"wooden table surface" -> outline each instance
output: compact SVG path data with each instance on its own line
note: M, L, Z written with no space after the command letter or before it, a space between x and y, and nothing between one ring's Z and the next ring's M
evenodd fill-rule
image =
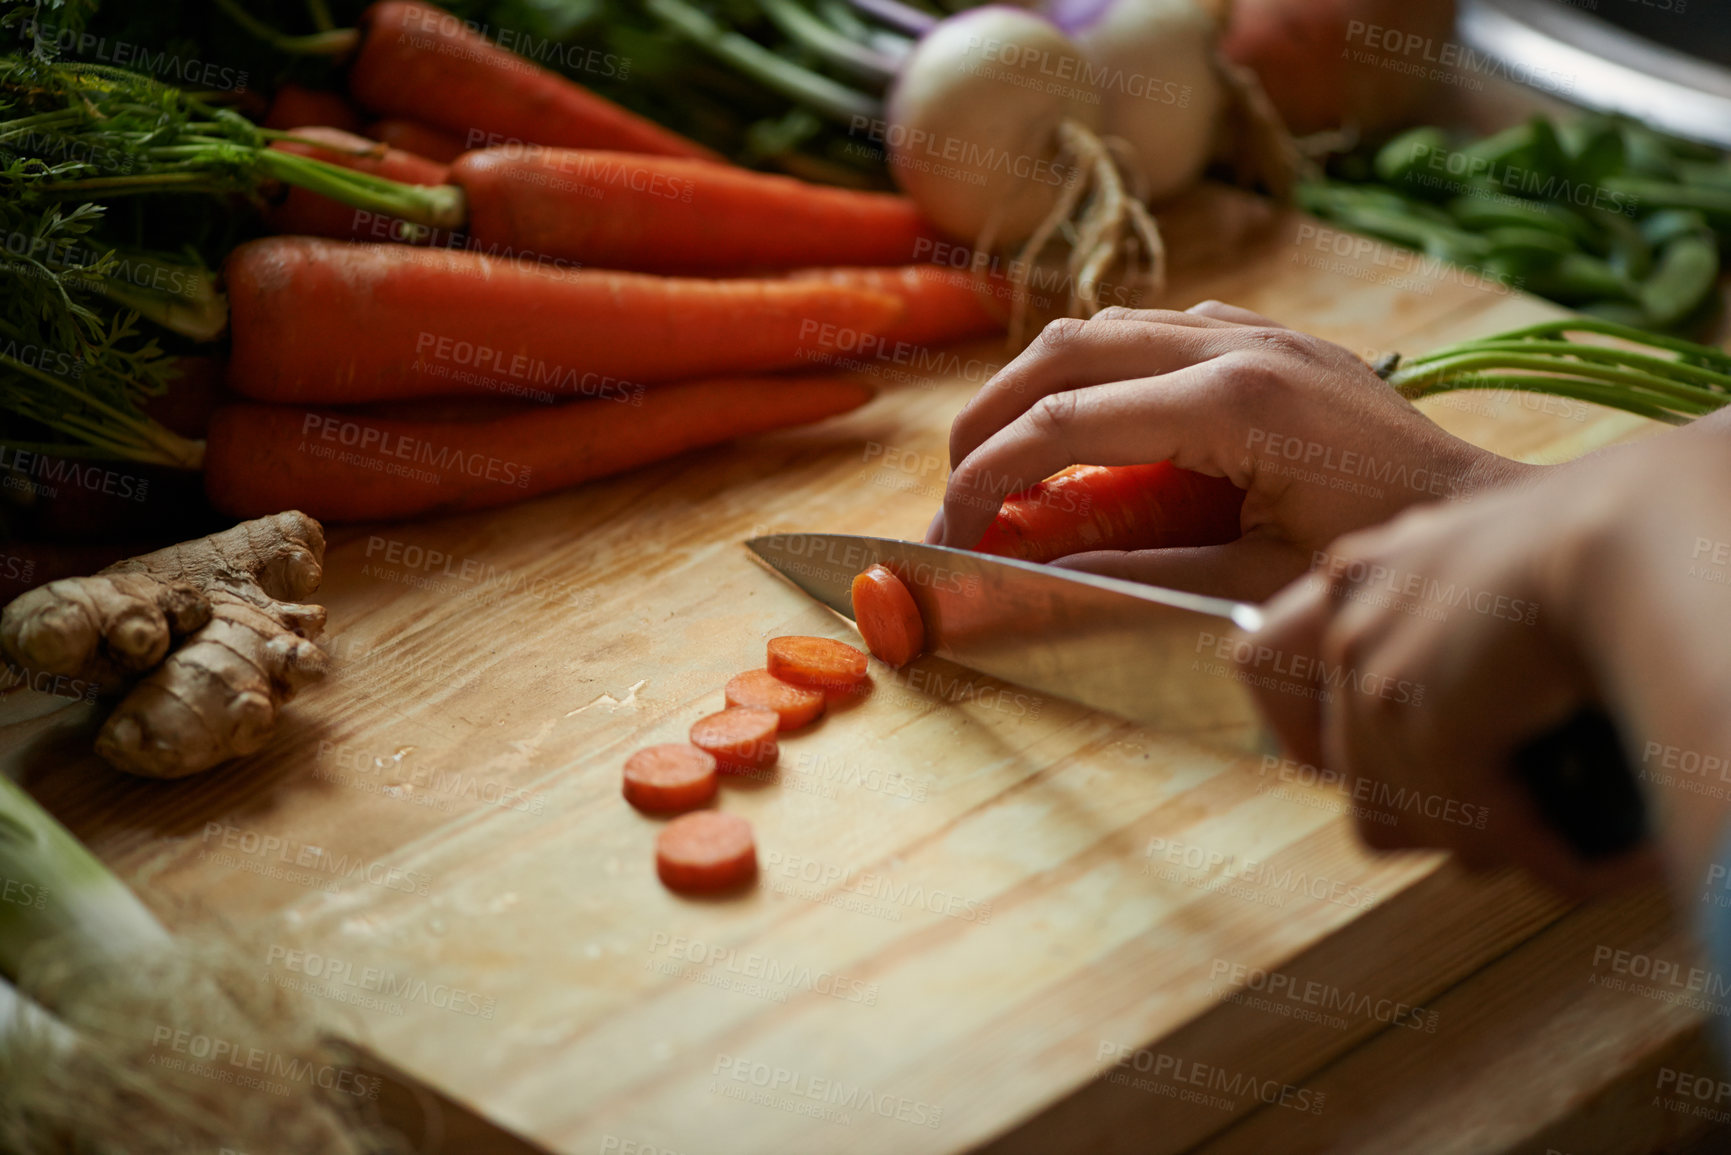
M777 633L851 634L852 628L752 562L740 541L776 529L918 537L941 496L949 419L1005 353L989 344L963 350L941 377L868 369L883 391L866 409L820 427L762 438L497 512L332 532L323 591L337 673L295 702L270 748L218 772L173 784L124 779L89 757L90 713L6 697L6 767L173 920L214 912L259 936L260 976L310 988L342 1032L552 1151L789 1152L1140 1151L1388 1150L1513 1150L1650 1058L1692 1045L1693 1013L1592 985L1595 943L1651 940L1670 953L1688 951L1651 900L1574 912L1518 877L1466 878L1435 855L1372 857L1356 846L1337 791L1296 781L1191 732L1151 732L927 658L898 673L874 663L874 692L786 741L772 780L726 785L719 805L754 822L763 876L746 896L694 901L656 882L651 845L659 824L619 798L619 764L639 745L678 739ZM1182 251L1169 302L1223 298L1366 352L1416 351L1549 315L1546 304L1334 239L1297 216L1273 216L1215 191L1167 226ZM1494 1012L1499 997L1535 986L1580 999L1517 1000L1529 1035L1612 1028L1554 1021L1590 995L1648 1044L1573 1064L1580 1075L1493 1140L1427 1146L1496 1089L1464 1076L1412 1102L1454 1105L1375 1125L1352 1089L1382 1079L1380 1105L1460 1062L1517 1014ZM1577 405L1463 394L1424 406L1444 426L1510 456L1555 461L1653 431L1647 421ZM1312 1014L1238 987L1267 971L1333 991Z

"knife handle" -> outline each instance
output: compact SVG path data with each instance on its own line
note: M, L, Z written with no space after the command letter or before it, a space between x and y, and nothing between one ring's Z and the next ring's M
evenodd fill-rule
M1519 747L1513 757L1515 771L1531 794L1542 816L1584 860L1604 859L1632 849L1646 836L1647 811L1634 774L1627 763L1617 726L1603 710L1585 707L1563 724Z

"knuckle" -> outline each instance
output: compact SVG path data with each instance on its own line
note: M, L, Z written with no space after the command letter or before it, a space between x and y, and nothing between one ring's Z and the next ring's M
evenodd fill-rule
M1267 416L1271 412L1269 408L1287 387L1288 377L1284 368L1277 360L1262 353L1239 351L1222 356L1214 362L1226 393L1228 402L1238 410L1240 417Z
M1140 322L1154 319L1154 311L1137 309L1120 305L1113 305L1102 309L1093 316L1092 320L1109 322L1128 321L1135 321Z
M1254 343L1254 347L1268 354L1281 358L1310 358L1315 352L1314 339L1307 335L1290 329L1270 327L1249 329L1245 336Z
M1036 342L1043 351L1052 352L1068 349L1081 339L1087 324L1083 319L1071 317L1054 319L1043 327Z
M1077 402L1075 394L1069 390L1046 395L1033 405L1028 413L1028 421L1033 432L1043 439L1061 439L1077 412Z

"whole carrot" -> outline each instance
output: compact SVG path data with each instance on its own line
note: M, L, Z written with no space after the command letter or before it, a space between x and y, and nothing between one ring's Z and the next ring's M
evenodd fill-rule
M299 139L275 140L270 148L313 158L409 184L431 186L445 183L447 165L337 129L326 127L301 127L290 130ZM358 210L305 188L289 186L282 200L265 212L266 222L274 232L360 240L372 235L413 235L420 231L373 213ZM309 144L304 141L316 141L325 145Z
M466 193L470 232L483 243L508 246L609 268L708 273L779 269L805 265L900 265L913 261L921 239L931 236L912 201L899 195L842 189L705 161L566 149L503 147L469 152L453 164L449 179Z
M1187 471L1167 463L1117 467L1073 466L1006 500L998 516L975 548L979 552L1043 563L1071 554L1099 550L1135 550L1222 544L1240 537L1240 513L1245 494L1228 480Z
M416 121L403 118L386 118L374 122L367 127L367 135L394 148L418 155L447 166L467 150L463 140L451 134Z
M353 99L376 114L414 119L452 134L466 144L512 140L561 147L613 149L670 156L714 157L709 150L622 108L567 79L490 42L444 9L411 0L382 0L368 7L360 22L361 45L349 68L348 85Z
M465 393L546 400L628 392L653 382L796 367L820 354L826 326L874 334L894 324L902 307L894 297L844 286L784 280L697 280L557 267L466 252L383 244L350 244L304 237L272 237L242 244L224 265L231 312L230 387L249 398L284 402L354 402Z
M905 345L920 346L941 344L999 333L1006 329L1010 288L1001 278L979 278L966 271L929 264L914 264L897 267L800 269L788 275L793 279L805 279L885 293L900 298L904 307L900 320L875 338L883 346Z
M204 470L206 493L216 507L237 517L295 507L325 521L348 521L404 517L505 504L748 435L810 423L856 408L872 396L871 388L841 377L749 378L671 384L643 392L635 401L594 400L530 407L508 416L473 422L391 419L289 406L239 403L217 410L209 430Z
M356 112L339 93L311 89L291 82L284 84L275 92L263 123L266 128L285 130L304 125L317 125L348 131L359 131L360 119Z

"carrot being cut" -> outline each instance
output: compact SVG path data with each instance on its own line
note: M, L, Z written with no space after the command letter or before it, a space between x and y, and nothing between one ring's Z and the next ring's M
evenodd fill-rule
M854 578L851 588L851 599L857 626L871 653L889 665L899 668L920 654L925 646L924 624L918 607L906 586L896 574L882 564L875 564Z
M235 404L218 409L211 419L204 466L205 492L215 507L243 518L294 507L324 521L357 521L491 507L603 477L742 436L811 423L857 407L873 396L869 387L842 377L732 379L671 384L644 391L640 406L616 400L590 400L551 406L529 405L507 416L478 421L432 421L377 417L283 405Z
M783 681L775 677L766 669L756 669L736 675L725 684L725 702L730 707L745 707L769 710L778 714L780 730L786 731L800 728L814 721L824 710L826 700L822 692Z
M673 811L694 809L709 802L717 792L717 763L715 758L705 751L689 744L662 744L639 750L629 757L624 765L623 794L634 806L646 811Z
M386 118L373 122L367 129L367 136L390 146L447 166L468 150L462 139L444 131L407 118Z
M377 115L415 119L467 142L478 137L492 143L514 141L561 147L611 149L649 154L714 158L712 151L626 110L570 80L487 40L456 16L432 5L404 0L383 0L368 7L361 19L361 47L349 66L348 87L354 100Z
M713 756L722 771L737 772L758 769L774 763L779 752L776 736L780 726L780 717L774 710L751 707L730 707L707 716L692 725L689 736L691 744Z
M445 183L448 166L339 129L311 126L291 129L297 139L274 140L270 148L305 156L409 184L431 186ZM265 214L267 224L276 232L344 239L404 236L426 231L368 212L361 211L308 189L290 186L281 202L270 207Z
M360 116L339 93L310 89L292 82L283 84L275 93L262 123L265 128L284 130L306 125L324 126L349 132L359 131Z
M771 639L767 647L769 673L779 679L834 694L849 692L862 686L867 680L867 655L854 647L833 639L803 636L785 636Z
M702 810L675 818L658 833L656 840L657 873L663 883L675 891L702 892L729 889L751 880L757 872L755 844L750 823L739 816L712 810Z
M1167 463L1115 467L1073 466L1006 500L997 517L974 549L978 552L1043 563L1071 554L1100 550L1119 551L1214 545L1234 541L1241 535L1240 516L1245 494L1228 480L1184 470Z
M465 191L471 235L484 244L506 245L602 267L650 271L736 273L810 265L900 265L912 262L928 229L911 200L901 195L836 188L701 160L564 149L510 147L468 152L452 166L450 180Z
M1000 277L975 277L971 272L928 264L911 264L898 267L866 268L862 267L799 269L788 276L888 293L904 302L902 319L875 338L879 346L891 346L889 356L896 357L895 345L936 345L999 333L1007 327L1011 286Z
M814 354L826 325L876 333L894 323L902 307L896 299L866 290L786 279L709 281L549 266L534 259L508 260L471 252L380 244L348 244L307 237L270 237L237 246L224 265L231 312L230 388L253 399L285 402L344 403L461 393L540 399L631 394L646 383L798 367Z

